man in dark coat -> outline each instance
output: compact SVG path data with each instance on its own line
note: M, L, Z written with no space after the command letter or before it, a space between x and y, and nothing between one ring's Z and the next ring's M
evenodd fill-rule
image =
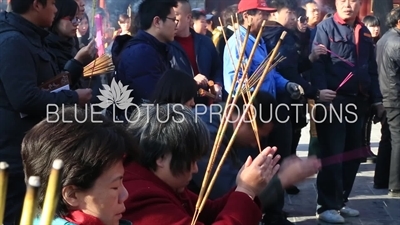
M391 146L391 153L389 148L383 148L387 151L379 152L376 171L380 172L380 168L385 164L390 164L389 175L389 195L395 197L400 197L400 97L400 90L398 86L400 83L400 54L399 50L400 46L400 8L395 8L390 13L388 17L388 24L390 25L391 29L384 34L378 42L376 47L380 89L383 96L383 102L387 115L387 121L390 130ZM381 173L380 176L384 177L387 173Z
M337 13L332 17L325 20L318 24L313 46L324 45L332 54L323 55L314 63L313 68L312 84L321 89L337 90L337 95L331 104L325 104L325 108L319 106L316 110L316 121L321 121L316 124L319 141L321 145L320 157L324 159L330 157L340 157L344 159L337 162L327 162L319 173L317 179L318 200L317 215L320 220L330 223L345 223L344 216L359 217L359 211L346 206L360 163L360 157L364 157L360 149L362 145L361 129L364 116L369 104L376 108L377 116L381 119L383 112L382 97L379 87L373 40L367 27L362 24L358 17L361 0L352 1L348 0L336 0ZM340 112L340 116L335 115L334 111ZM350 155L348 158L341 157Z
M57 10L52 1L46 0L30 1L20 0L11 1L12 13L4 12L0 13L0 125L0 159L9 165L9 174L4 225L13 225L18 223L22 207L26 187L22 161L20 152L22 140L26 132L46 116L46 112L48 104L85 104L91 99L91 89L82 89L74 91L66 90L51 93L50 91L42 90L39 86L57 75L59 71L55 57L49 53L44 38L49 34L44 28L50 27Z

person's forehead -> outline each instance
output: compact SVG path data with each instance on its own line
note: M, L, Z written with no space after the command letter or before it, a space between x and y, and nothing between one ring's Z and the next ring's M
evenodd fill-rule
M309 3L305 6L311 9L318 9L319 8L318 4L317 4L313 2Z

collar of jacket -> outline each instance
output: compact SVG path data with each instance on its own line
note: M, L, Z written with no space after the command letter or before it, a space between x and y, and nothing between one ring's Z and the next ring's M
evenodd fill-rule
M400 35L400 29L396 27L395 27L391 29L394 31L392 32L395 32Z
M64 53L67 53L72 59L76 54L77 49L75 49L75 43L73 38L64 38L54 33L50 32L50 33L46 38L46 39L48 46L53 48L58 49Z
M156 38L154 36L143 30L139 30L137 34L135 35L134 39L140 39L145 41L152 45L158 52L168 52L168 45L165 43L161 42Z
M201 39L207 36L203 35L202 35L195 32L194 29L190 28L190 33L194 40L195 45L195 49L197 45L195 44L198 42L201 40L203 40ZM182 51L184 51L183 47L175 40L172 43L171 41L171 45L176 47L180 49Z
M348 23L342 19L338 14L339 13L335 13L333 17L333 20L339 24L344 25L345 25ZM359 18L358 15L355 20L355 25L359 24L362 25L363 25L363 24Z
M6 21L12 26L16 28L18 31L22 32L33 45L38 47L42 47L44 42L45 37L47 37L49 33L48 31L42 28L35 25L26 19L19 15L15 13L11 12L4 12L6 17Z
M267 28L270 27L283 27L281 24L275 21L266 21L265 27Z
M96 217L89 215L80 210L75 210L68 213L70 214L62 218L74 224L79 225L104 225L104 224L101 220ZM119 223L119 225L132 225L132 223L126 220L120 220Z

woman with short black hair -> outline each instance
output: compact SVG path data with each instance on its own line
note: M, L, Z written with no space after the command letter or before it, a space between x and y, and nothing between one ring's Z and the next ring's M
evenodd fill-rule
M39 176L42 184L38 193L38 213L43 209L43 203L53 160L60 159L64 162L63 171L60 178L61 182L61 191L57 205L56 213L53 225L69 224L74 225L107 225L132 224L126 221L120 221L122 214L125 210L124 202L129 195L122 182L124 172L123 161L127 151L131 154L129 160L137 159L137 152L130 137L126 132L124 128L117 125L100 115L74 107L70 107L40 122L27 133L22 144L22 157L24 165L25 177ZM40 224L40 217L35 219L34 224Z
M380 37L380 22L379 18L373 15L368 15L364 17L363 22L366 27L367 25L367 27L371 33L371 35L373 39L375 44L377 43Z
M189 109L181 104L165 104L161 105L144 105L134 112L130 120L134 122L129 125L128 132L134 137L142 156L138 163L127 160L125 166L124 184L129 192L129 196L126 202L126 211L123 217L139 225L187 225L191 223L198 195L188 190L187 186L191 180L194 173L198 173L197 161L206 154L211 145L209 132L204 122ZM257 196L266 186L280 166L275 166L280 156L273 158L276 149L266 149L253 160L249 157L242 169L237 175L236 180L237 186L220 198L212 201L208 199L196 225L212 224L247 225L258 225L261 218L260 204Z
M197 95L198 88L196 83L192 76L182 71L174 69L168 69L165 73L159 80L157 83L152 101L152 102L157 104L178 103L183 104L189 107L194 107L195 104L194 99Z

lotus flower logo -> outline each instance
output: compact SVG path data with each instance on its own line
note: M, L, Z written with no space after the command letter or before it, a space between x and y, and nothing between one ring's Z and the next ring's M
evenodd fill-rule
M130 93L131 95L132 90L128 90L128 86L123 86L123 85L120 80L117 84L114 77L113 79L110 86L106 84L103 84L104 89L100 89L100 93L102 94L97 96L101 103L98 104L98 106L104 109L105 109L114 104L115 105L121 110L125 110L134 104L132 103L133 97L130 98Z

